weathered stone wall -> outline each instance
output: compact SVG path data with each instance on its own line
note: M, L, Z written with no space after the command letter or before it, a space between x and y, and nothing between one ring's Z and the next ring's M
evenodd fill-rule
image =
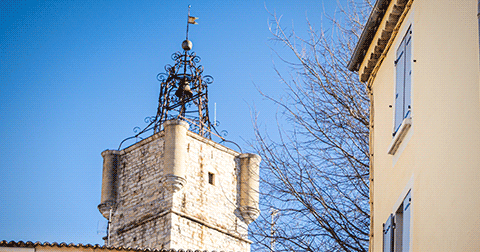
M163 190L161 183L164 174L163 164L164 144L163 131L123 150L120 153L120 164L118 170L118 189L116 209L112 218L112 231L110 235L110 245L116 246L133 247L149 247L161 249L168 245L170 237L170 221L165 212L171 209L171 196Z
M195 237L195 249L201 249L235 251L248 251L249 246L247 225L234 214L237 204L237 162L235 157L240 154L219 144L201 137L188 131L187 148L186 183L183 189L173 196L173 210L187 216L183 218L172 218L172 243L178 244L178 248L186 246L190 236ZM209 183L209 173L214 174L213 185ZM206 229L206 225L211 226Z
M238 153L210 140L206 139L188 131L187 136L185 167L185 178L186 182L182 189L174 193L164 187L165 177L164 161L165 143L164 131L156 134L121 151L119 157L119 164L117 172L118 184L116 203L112 219L112 230L110 236L110 245L128 247L146 247L160 249L165 248L228 251L250 251L250 242L248 238L248 225L234 214L238 201ZM209 173L213 174L213 184L209 184Z
M245 239L239 239L237 235L234 232L230 233L225 232L223 229L215 228L215 226L205 225L197 220L183 216L180 214L172 214L172 234L171 248L188 248L197 249L203 251L205 250L210 251L239 251L243 252L250 251L250 241Z

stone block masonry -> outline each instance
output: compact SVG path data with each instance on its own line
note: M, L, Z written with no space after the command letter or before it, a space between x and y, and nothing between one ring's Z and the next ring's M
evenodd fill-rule
M106 211L110 205L112 210L110 241L110 246L143 247L155 249L184 249L218 251L250 251L250 242L248 238L248 221L239 212L242 195L253 195L257 198L252 200L254 209L258 204L258 191L246 194L240 191L248 190L240 186L241 178L241 158L239 153L189 131L183 130L179 127L189 128L183 121L174 121L169 124L172 128L158 133L116 153L116 165L107 166L113 161L104 160L104 181L102 185L102 201L98 208L107 219ZM253 177L254 182L251 190L258 190L258 173ZM167 134L184 134L179 137ZM112 191L117 194L112 197ZM115 183L109 182L115 179Z

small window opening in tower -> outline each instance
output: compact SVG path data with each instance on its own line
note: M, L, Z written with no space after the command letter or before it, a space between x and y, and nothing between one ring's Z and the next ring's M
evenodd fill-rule
M208 172L208 180L209 184L214 185L215 185L215 174L214 174L210 172Z

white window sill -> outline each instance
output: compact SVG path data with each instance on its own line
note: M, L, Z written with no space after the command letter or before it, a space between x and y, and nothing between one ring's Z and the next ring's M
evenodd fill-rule
M403 141L408 131L411 127L412 123L412 119L409 117L410 118L405 118L402 123L395 135L389 148L388 152L389 153L387 154L394 155Z

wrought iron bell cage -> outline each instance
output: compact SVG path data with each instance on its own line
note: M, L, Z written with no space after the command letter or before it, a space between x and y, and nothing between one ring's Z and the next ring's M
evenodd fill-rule
M177 52L172 55L172 60L176 63L173 65L165 65L165 73L159 73L156 78L161 82L160 86L159 101L156 115L152 123L154 123L154 132L156 133L162 130L165 121L173 119L178 119L187 121L190 125L190 130L200 135L211 139L211 131L213 127L209 119L208 104L208 85L213 83L213 77L209 75L203 75L204 67L198 63L202 60L191 50L192 44L189 40L185 40L182 44L183 52Z
M134 127L135 135L124 139L120 144L118 149L120 150L124 142L130 139L143 139L142 135L147 132L153 129L153 134L163 131L165 122L172 119L183 120L189 123L189 130L207 138L212 139L212 134L220 138L222 142L229 142L234 144L241 150L240 146L233 142L225 139L228 132L223 129L220 134L215 127L219 125L218 120L212 124L209 117L208 104L208 85L213 83L213 77L209 75L203 75L204 67L198 63L202 60L191 50L193 46L192 42L188 38L189 24L198 24L194 21L198 18L190 16L190 4L189 6L187 20L186 38L182 43L183 52L179 51L173 53L171 57L174 62L174 66L169 64L165 66L165 72L157 74L157 80L160 81L160 88L157 111L156 115L145 118L145 122L149 124L142 131L140 127Z

